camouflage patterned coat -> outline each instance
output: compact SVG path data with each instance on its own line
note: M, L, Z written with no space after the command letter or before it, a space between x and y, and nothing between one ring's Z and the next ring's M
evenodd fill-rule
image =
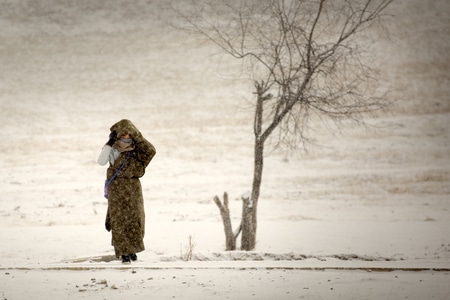
M110 225L112 236L112 245L114 246L116 257L133 253L137 253L145 250L143 239L145 232L145 220L144 203L141 184L139 178L143 176L146 168L156 153L154 146L144 138L137 128L128 120L122 120L112 126L110 130L116 131L118 137L124 134L129 134L135 143L135 148L131 151L128 159L123 168L109 186L108 207L106 219L106 223ZM107 170L107 179L110 179L126 158L128 152L122 152L114 162Z

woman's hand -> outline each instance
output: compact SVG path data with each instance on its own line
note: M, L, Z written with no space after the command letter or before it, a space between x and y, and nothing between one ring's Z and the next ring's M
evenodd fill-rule
M117 139L117 132L115 130L110 133L108 142L106 144L112 147L116 141Z

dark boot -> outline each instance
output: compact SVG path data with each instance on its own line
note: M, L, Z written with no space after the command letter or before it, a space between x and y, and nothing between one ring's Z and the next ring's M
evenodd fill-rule
M137 260L137 256L134 252L133 254L129 254L129 256L132 261L136 261Z
M130 256L128 255L122 255L122 263L127 264L127 263L131 263Z

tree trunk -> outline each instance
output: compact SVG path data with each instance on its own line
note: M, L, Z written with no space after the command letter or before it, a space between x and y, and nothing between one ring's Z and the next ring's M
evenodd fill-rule
M264 99L265 87L264 82L255 82L256 93L257 97L256 100L255 117L253 125L253 130L255 135L254 164L252 192L250 198L243 199L242 216L242 227L241 250L249 251L255 249L256 241L256 225L257 227L256 213L257 209L263 169L264 155L264 138L262 135L262 129L264 106Z
M243 199L242 222L241 250L249 251L254 249L256 244L257 216L257 206L260 193L260 189L263 169L264 138L262 136L262 129L264 105L264 92L265 94L264 82L259 83L255 81L255 85L257 97L254 121L254 133L255 137L254 152L254 171L251 198Z
M239 235L239 230L236 235L233 233L231 221L230 217L230 213L228 203L228 194L225 192L223 197L224 201L223 206L222 204L217 196L214 197L214 201L218 207L220 211L222 218L224 227L226 242L226 249L227 251L236 249L236 240L238 233Z
M254 249L256 244L257 216L257 206L260 193L260 189L262 177L263 167L263 158L264 142L257 139L255 142L254 172L251 197L249 198L243 199L242 231L241 246L241 250L249 251Z

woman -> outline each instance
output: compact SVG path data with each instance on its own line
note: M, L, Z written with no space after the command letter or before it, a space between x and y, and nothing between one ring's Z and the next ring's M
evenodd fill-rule
M105 224L106 230L112 232L112 245L114 246L116 257L121 258L123 263L128 263L137 260L136 253L145 250L143 241L145 230L145 216L142 189L139 178L144 175L145 169L156 153L154 146L144 138L131 121L124 119L113 125L110 129L111 132L108 141L101 151L97 161L101 165L106 165L109 161L109 167L107 170L108 193L104 196L108 198L108 206Z

